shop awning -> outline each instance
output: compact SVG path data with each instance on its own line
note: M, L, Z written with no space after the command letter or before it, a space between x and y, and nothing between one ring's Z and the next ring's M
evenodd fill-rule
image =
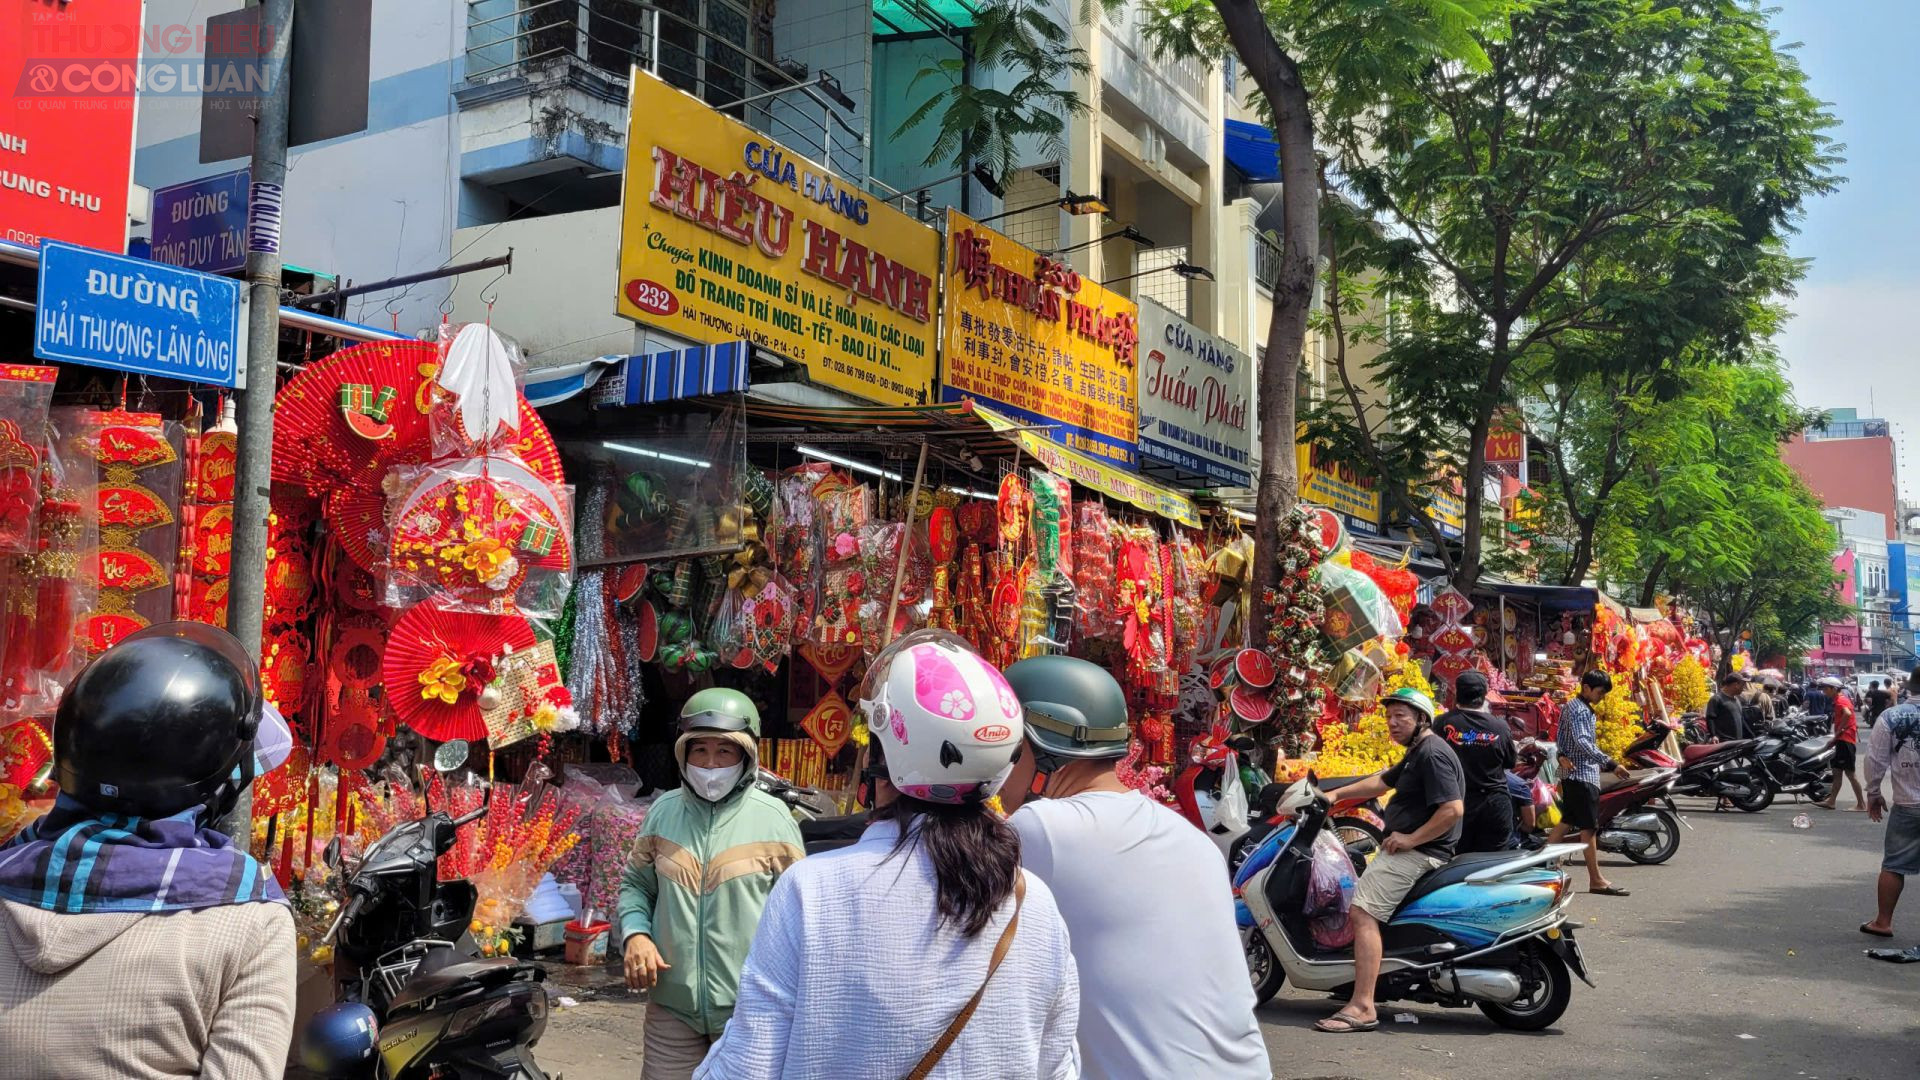
M592 389L604 374L614 366L624 364L630 357L619 355L605 355L573 364L537 368L529 371L523 389L524 396L536 409L557 404Z
M1544 608L1563 610L1590 610L1600 602L1601 594L1595 589L1579 586L1572 587L1529 583L1516 583L1483 577L1474 590L1478 593L1488 593L1526 602Z
M1228 119L1225 123L1224 149L1227 160L1250 182L1272 182L1280 179L1279 147L1272 132L1261 124Z
M747 409L751 427L749 441L767 433L765 424L787 424L803 431L827 431L876 435L875 441L910 441L916 436L935 439L934 447L968 454L986 461L1011 457L1018 451L1078 484L1144 510L1196 528L1201 524L1197 506L1184 494L1049 441L1042 433L970 401L911 406L844 407L794 404L748 398Z

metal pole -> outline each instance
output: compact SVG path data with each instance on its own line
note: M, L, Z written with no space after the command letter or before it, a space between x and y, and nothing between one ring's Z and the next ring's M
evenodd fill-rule
M276 392L282 264L279 249L279 210L285 182L290 98L290 45L294 0L263 0L260 25L269 85L259 104L252 158L249 240L245 271L249 292L247 383L238 401L237 480L234 502L228 628L257 662L260 658L263 623L274 397ZM251 790L243 791L227 830L242 837L250 836Z

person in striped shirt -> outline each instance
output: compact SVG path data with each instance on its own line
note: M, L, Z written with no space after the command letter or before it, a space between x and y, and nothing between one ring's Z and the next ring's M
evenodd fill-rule
M1600 775L1602 766L1624 779L1629 771L1600 749L1597 742L1597 718L1592 707L1607 696L1614 686L1606 671L1595 669L1584 674L1577 697L1569 700L1560 713L1558 735L1559 766L1562 780L1560 793L1561 821L1552 831L1549 842L1558 843L1569 830L1576 830L1586 847L1585 859L1589 875L1589 891L1596 894L1625 897L1630 893L1607 882L1600 869L1597 847Z

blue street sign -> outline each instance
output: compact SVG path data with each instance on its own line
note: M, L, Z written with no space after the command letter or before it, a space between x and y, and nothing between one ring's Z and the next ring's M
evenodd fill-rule
M151 259L192 270L218 274L240 271L245 265L250 170L243 169L154 190Z
M229 387L240 387L244 358L241 288L237 281L55 241L41 244L34 354L42 358Z

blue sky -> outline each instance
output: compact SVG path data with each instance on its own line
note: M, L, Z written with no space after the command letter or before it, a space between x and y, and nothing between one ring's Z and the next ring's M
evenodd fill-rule
M1892 419L1901 443L1901 483L1903 498L1920 488L1920 337L1914 326L1920 315L1920 110L1920 4L1912 0L1779 0L1774 21L1781 43L1801 42L1797 53L1816 95L1829 102L1841 125L1834 136L1845 145L1844 186L1810 206L1792 248L1814 264L1789 306L1796 313L1781 342L1801 404L1825 408L1852 406Z

